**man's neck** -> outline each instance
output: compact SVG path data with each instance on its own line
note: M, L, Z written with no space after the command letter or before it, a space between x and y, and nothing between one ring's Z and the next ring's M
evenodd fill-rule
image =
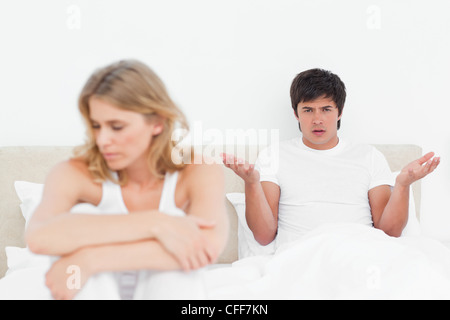
M317 150L328 150L332 149L338 145L339 143L339 139L336 135L335 137L331 139L325 143L322 144L314 143L302 137L303 144L309 148Z

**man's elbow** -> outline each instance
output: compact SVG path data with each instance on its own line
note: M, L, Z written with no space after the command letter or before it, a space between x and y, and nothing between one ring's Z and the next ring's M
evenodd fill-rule
M403 230L406 224L406 222L402 223L391 224L387 226L382 226L376 227L379 229L385 232L388 236L395 237L397 238L401 236L403 232Z
M263 233L263 234L256 233L254 232L253 234L256 241L262 246L266 246L273 242L275 238L276 234Z
M399 238L402 234L402 230L397 229L393 229L391 230L386 230L385 232L388 236L393 237Z

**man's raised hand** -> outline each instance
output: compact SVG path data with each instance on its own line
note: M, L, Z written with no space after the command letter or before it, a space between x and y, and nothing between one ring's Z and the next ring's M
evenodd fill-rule
M221 156L222 156L224 165L232 170L247 183L254 183L259 182L260 178L260 174L255 168L254 164L250 164L242 159L237 158L233 155L222 153Z
M405 166L397 177L396 182L403 186L408 186L415 182L415 181L419 180L423 178L434 171L440 163L440 157L435 157L433 160L434 152L429 152L429 153Z

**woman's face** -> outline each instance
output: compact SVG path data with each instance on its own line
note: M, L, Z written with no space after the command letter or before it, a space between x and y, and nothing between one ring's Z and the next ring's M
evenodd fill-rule
M124 110L96 97L92 97L89 101L89 106L91 123L95 137L96 143L108 166L111 170L116 171L125 169L141 161L146 161L148 152L153 136L158 135L163 130L163 125L154 121L150 121L143 115L133 111Z

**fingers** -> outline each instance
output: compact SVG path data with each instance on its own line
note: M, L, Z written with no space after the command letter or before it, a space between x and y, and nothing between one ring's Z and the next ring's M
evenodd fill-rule
M423 159L428 158L428 160L422 163L419 169L417 170L412 169L414 168L409 168L408 173L411 178L413 178L413 180L417 180L423 178L431 173L439 166L440 162L440 157L437 157L433 159L429 158L429 155L434 153L430 153L419 159L419 161Z
M214 221L203 219L203 218L192 215L188 215L187 218L191 219L195 222L198 227L204 229L209 228L213 228L216 226L216 222Z
M240 158L238 158L233 155L222 153L222 157L224 165L230 168L234 168L239 166L242 167L250 167L251 165L247 163L244 159Z
M251 176L254 174L255 168L254 164L250 164L243 159L235 157L234 155L224 154L222 154L223 161L225 166L231 169L239 176L245 180L246 178Z
M189 271L198 269L212 263L216 257L215 253L216 251L214 246L207 238L201 229L216 227L216 222L192 215L187 215L189 216L176 218L173 223L179 224L177 230L174 232L165 232L162 237L158 239L177 261L183 271Z
M189 258L189 269L185 271L190 271L194 270L199 269L213 263L213 261L210 255L209 254L207 249L199 251L194 255Z
M175 254L175 256L179 262L182 270L187 272L199 269L213 263L216 258L215 250L211 247L207 246L203 248L193 247L189 248L185 248L185 252L179 252L179 254Z
M429 152L419 159L418 160L419 164L422 165L426 163L428 161L434 156L434 152Z
M434 171L440 163L440 157L437 157L431 160L428 160L425 166L424 165L424 170L426 174L428 174Z
M225 166L230 167L230 165L234 164L235 160L235 159L234 155L230 155L225 153L221 153L222 159Z

